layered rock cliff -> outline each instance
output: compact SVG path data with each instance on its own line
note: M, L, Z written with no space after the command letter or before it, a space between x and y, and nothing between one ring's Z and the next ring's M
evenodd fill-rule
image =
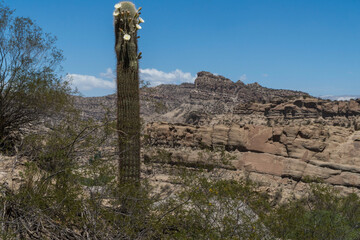
M360 99L347 101L332 101L315 98L304 92L285 90L276 90L263 87L256 83L247 85L240 81L234 82L224 77L205 72L200 72L194 84L186 83L179 85L162 85L152 88L141 89L142 105L141 114L146 123L143 154L146 162L159 163L155 176L161 182L166 182L172 165L181 165L189 167L206 166L223 170L227 173L223 177L234 178L247 177L259 183L262 189L271 193L275 198L284 199L301 195L309 182L323 182L334 185L343 192L360 192ZM98 98L76 98L77 106L83 110L85 117L100 119L107 108L112 112L114 108L115 95ZM228 161L222 162L225 155Z

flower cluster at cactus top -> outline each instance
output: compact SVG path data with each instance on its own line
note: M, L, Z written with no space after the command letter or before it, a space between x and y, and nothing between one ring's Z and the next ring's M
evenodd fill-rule
M140 25L140 24L145 22L140 16L139 18L141 8L140 7L134 16L133 21L136 21L135 24L136 29L139 30L143 28ZM122 3L118 3L114 5L115 11L114 9L113 15L114 17L118 17L120 15L125 13L121 13L121 11ZM131 39L131 35L127 34L129 33L124 33L123 39L126 41L129 41ZM130 17L129 19L131 19Z
M122 4L120 3L118 3L114 5L115 11L114 9L113 15L114 17L119 16L121 12L120 11ZM144 23L145 21L140 17L138 17L138 23ZM141 29L141 26L137 24L137 26L136 24L137 29ZM139 13L136 15L139 16ZM140 7L139 11L141 9Z

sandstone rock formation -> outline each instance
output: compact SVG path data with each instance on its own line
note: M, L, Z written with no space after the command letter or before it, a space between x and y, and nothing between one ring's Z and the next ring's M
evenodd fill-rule
M267 104L261 104L252 102L247 104L240 104L235 107L233 113L236 114L247 114L260 113L269 118L276 119L274 118L297 119L308 119L317 118L321 117L325 119L331 117L343 117L350 118L355 117L360 115L360 99L347 101L335 101L325 100L314 98L302 98L289 101L279 101L271 102Z
M160 146L175 149L187 147L189 153L194 149L223 149L237 154L238 158L232 162L235 168L262 173L299 180L304 176L320 179L333 184L360 188L360 182L349 182L344 179L351 175L356 178L360 177L360 136L360 132L342 128L317 125L309 126L286 126L272 127L247 125L243 127L236 125L229 127L224 125L206 126L194 126L181 124L153 123L147 126L148 143L152 146Z
M232 178L247 177L259 183L262 189L269 192L276 198L282 199L301 196L309 181L322 182L334 185L343 192L360 192L360 99L347 101L333 101L314 98L303 92L265 88L256 83L247 85L240 81L234 82L224 77L205 72L199 72L194 84L186 83L179 85L162 85L152 88L142 89L142 116L146 123L145 134L144 162L161 163L155 171L155 177L161 182L167 182L170 166L179 165L191 168L202 167L210 169L217 168L226 171L225 177ZM115 96L111 95L106 97L96 98L76 98L77 106L83 110L84 117L101 118L107 108L113 112Z

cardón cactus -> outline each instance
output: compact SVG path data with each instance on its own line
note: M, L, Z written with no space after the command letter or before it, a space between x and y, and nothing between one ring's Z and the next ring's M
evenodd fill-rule
M117 59L117 126L119 142L118 144L119 150L119 180L120 184L137 182L140 178L140 110L139 87L139 67L138 60L142 57L138 54L137 33L138 29L142 29L139 24L144 21L139 17L140 13L140 9L137 10L132 2L125 1L115 5L114 17L115 37L115 48Z

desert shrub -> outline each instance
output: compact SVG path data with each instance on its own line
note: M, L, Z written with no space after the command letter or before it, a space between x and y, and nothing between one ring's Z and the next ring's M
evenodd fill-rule
M154 110L155 112L160 114L165 113L168 109L165 103L161 101L154 101L154 108L155 108Z
M159 212L156 229L159 239L270 239L270 234L266 228L261 222L256 212L267 208L266 197L254 189L255 185L249 181L222 180L218 178L217 173L215 175L209 174L209 170L197 171L191 174L187 169L177 176L177 182L180 188L167 199L156 203ZM257 207L255 212L251 209L250 205Z
M13 17L14 11L10 9L0 2L0 50L1 48L0 60L0 151L12 151L16 141L19 137L19 132L20 128L43 117L53 115L66 109L71 105L71 99L70 94L74 93L71 89L68 82L63 80L60 75L60 65L63 59L62 52L55 47L56 38L46 33L29 18L19 17Z
M331 187L317 184L312 186L308 196L298 200L292 200L287 203L282 205L277 208L268 216L267 225L272 232L278 237L282 239L312 239L320 240L343 239L345 240L360 239L360 198L355 194L350 194L346 196L342 196Z

